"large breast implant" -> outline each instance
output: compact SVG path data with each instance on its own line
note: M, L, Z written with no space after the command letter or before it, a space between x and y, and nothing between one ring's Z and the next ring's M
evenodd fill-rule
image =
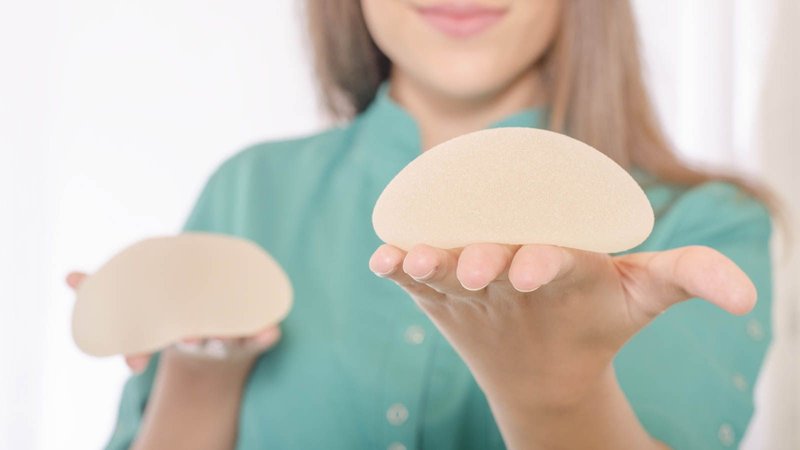
M480 242L511 244L549 244L596 252L611 253L627 250L643 242L651 232L654 221L652 207L644 192L628 172L602 153L582 142L558 133L535 128L492 128L456 137L424 152L399 172L383 191L375 205L372 218L375 231L383 241L405 250L421 243L441 248L456 248Z

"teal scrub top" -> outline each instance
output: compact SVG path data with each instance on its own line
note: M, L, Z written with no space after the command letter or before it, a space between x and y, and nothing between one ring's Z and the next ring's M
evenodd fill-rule
M183 229L245 237L261 245L286 269L295 289L295 306L282 325L283 337L279 344L259 358L248 380L240 408L237 449L380 449L491 450L505 447L486 400L466 366L428 318L399 286L370 272L367 261L381 243L371 225L371 211L381 191L400 170L422 152L418 128L411 116L389 96L386 81L367 110L348 123L307 137L252 145L227 158L209 177ZM764 205L728 183L713 181L689 189L660 183L642 171L634 170L656 212L656 224L648 239L632 251L653 251L695 244L711 246L734 260L753 279L759 294L758 304L750 314L737 318L697 298L680 304L665 312L627 344L614 359L618 380L648 433L677 449L720 449L738 445L754 412L753 391L771 336L771 304L770 217ZM154 357L146 370L126 381L109 449L128 448L138 431L159 360ZM545 127L547 111L531 107L492 125Z

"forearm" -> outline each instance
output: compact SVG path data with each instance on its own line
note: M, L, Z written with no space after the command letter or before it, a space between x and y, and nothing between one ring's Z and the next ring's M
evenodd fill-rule
M155 382L148 402L140 431L132 448L138 450L185 448L198 449L231 449L235 447L240 401L250 367L250 362L213 364L165 350L162 356Z
M509 392L508 386L493 388L487 394L494 415L508 448L515 450L564 449L667 449L666 445L652 438L643 428L618 384L612 368L609 369L602 379L579 400L571 399L562 403L551 397L545 402L537 400L542 397L536 387L524 388L528 391Z

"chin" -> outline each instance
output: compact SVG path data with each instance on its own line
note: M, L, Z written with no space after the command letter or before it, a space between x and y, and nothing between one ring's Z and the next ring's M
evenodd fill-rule
M428 66L439 68L435 71L427 70L419 71L418 69L413 77L429 91L454 100L472 100L490 96L502 90L512 83L516 73L508 70L503 70L496 65L482 64L476 64L474 59L468 63L462 64L455 63L434 65Z
M484 79L458 79L450 78L446 80L437 80L436 84L432 85L431 88L445 97L457 101L469 101L482 99L493 95L505 87L505 83L489 83Z

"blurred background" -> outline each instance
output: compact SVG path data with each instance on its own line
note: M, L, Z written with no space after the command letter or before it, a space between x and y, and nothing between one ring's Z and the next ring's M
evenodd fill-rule
M79 354L70 337L70 318L73 294L63 281L69 270L92 272L116 252L141 238L178 233L207 176L225 158L253 142L310 133L328 125L315 98L300 1L118 0L38 0L0 3L0 279L0 449L100 449L112 431L122 384L129 370L119 358L95 359ZM796 134L800 128L800 2L793 0L675 0L668 2L634 0L645 54L647 77L664 124L680 152L689 160L759 176L781 195L796 218L800 209L800 182ZM794 222L794 256L786 240L776 235L776 338L757 388L757 410L743 449L799 449L798 324L800 228Z

